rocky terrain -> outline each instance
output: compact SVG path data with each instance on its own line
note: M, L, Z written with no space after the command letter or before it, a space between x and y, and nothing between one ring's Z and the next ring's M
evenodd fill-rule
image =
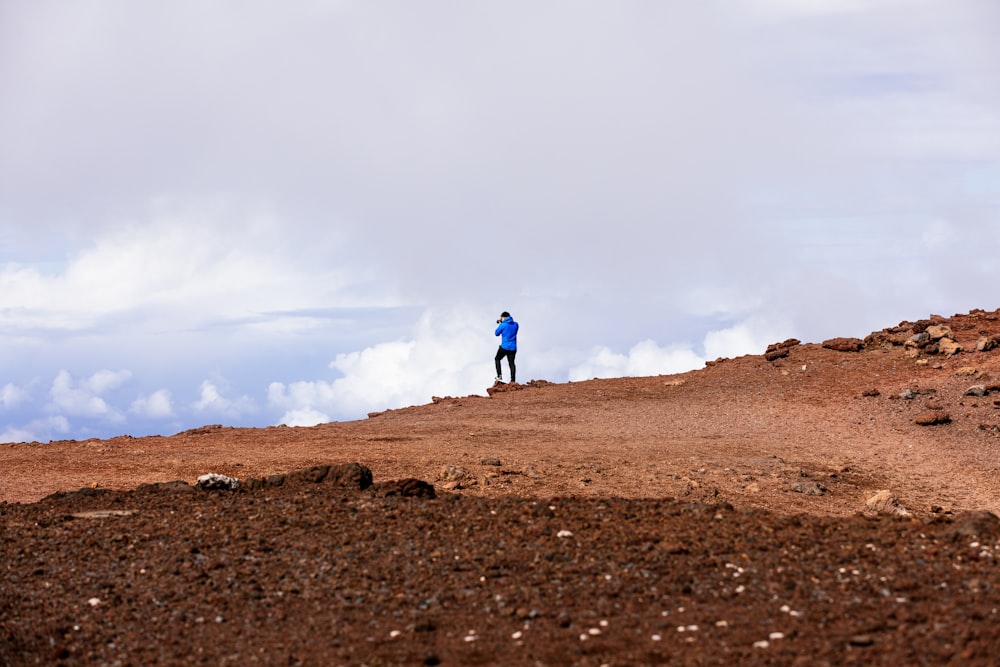
M0 664L609 665L663 664L694 665L993 665L1000 645L1000 475L1000 311L980 311L902 323L860 338L777 342L758 355L712 361L703 369L673 376L493 386L487 396L435 397L426 405L375 413L365 420L303 428L242 429L213 425L171 436L0 445Z

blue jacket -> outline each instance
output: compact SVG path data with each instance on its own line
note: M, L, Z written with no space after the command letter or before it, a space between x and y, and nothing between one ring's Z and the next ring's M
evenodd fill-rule
M495 336L502 336L501 340L500 347L506 350L516 351L517 347L516 339L519 326L512 318L508 316L496 327Z

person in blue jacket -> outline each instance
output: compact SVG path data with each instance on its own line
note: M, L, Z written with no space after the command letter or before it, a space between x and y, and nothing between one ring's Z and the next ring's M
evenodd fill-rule
M501 336L501 342L495 357L496 373L496 381L502 382L501 361L506 356L510 369L511 383L516 383L516 372L515 359L517 347L517 336L519 325L512 318L509 312L504 311L497 321L496 336Z

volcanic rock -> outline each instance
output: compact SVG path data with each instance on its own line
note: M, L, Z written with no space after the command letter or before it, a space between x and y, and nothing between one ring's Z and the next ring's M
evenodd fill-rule
M813 496L821 496L826 493L826 489L818 482L810 480L811 481L801 481L790 484L790 489L795 492Z
M962 346L954 340L950 338L942 338L937 342L938 348L938 353L943 355L950 356L962 351Z
M949 413L940 409L934 409L925 411L918 414L914 420L916 424L923 426L946 424L951 422L951 417Z
M394 480L373 484L369 491L376 497L383 498L396 496L401 497L410 497L432 499L436 497L434 486L424 481L413 478L408 478L400 480Z
M976 346L976 350L980 352L987 352L993 350L1000 345L1000 337L994 336L991 337L983 336L977 340Z
M930 343L932 340L931 336L925 332L921 332L913 335L906 340L904 344L907 347L916 347L918 348L923 347Z
M931 339L938 340L945 338L950 338L952 335L952 331L950 327L943 325L931 325L925 330Z
M237 490L239 487L239 480L225 475L214 473L206 473L197 478L197 485L200 489L208 491L221 490Z
M909 513L900 505L899 501L893 493L889 489L884 489L877 492L866 500L865 505L868 510L880 514L892 514L905 515Z
M801 344L798 339L791 338L779 343L772 343L766 348L764 356L767 361L774 361L788 356L790 349Z
M838 351L849 352L858 352L864 348L864 341L857 338L840 337L823 341L822 347Z

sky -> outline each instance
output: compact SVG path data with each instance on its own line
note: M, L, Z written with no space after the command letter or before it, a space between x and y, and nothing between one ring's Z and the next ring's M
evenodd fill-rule
M517 380L565 381L684 372L717 358L762 353L769 343L792 337L808 342L869 333L904 321L1000 306L1000 5L993 0L558 0L546 1L235 0L135 3L112 0L0 0L0 443L170 434L207 424L300 426L363 418L370 412L430 402L432 396L483 395L494 379L495 320L506 309L520 324Z

